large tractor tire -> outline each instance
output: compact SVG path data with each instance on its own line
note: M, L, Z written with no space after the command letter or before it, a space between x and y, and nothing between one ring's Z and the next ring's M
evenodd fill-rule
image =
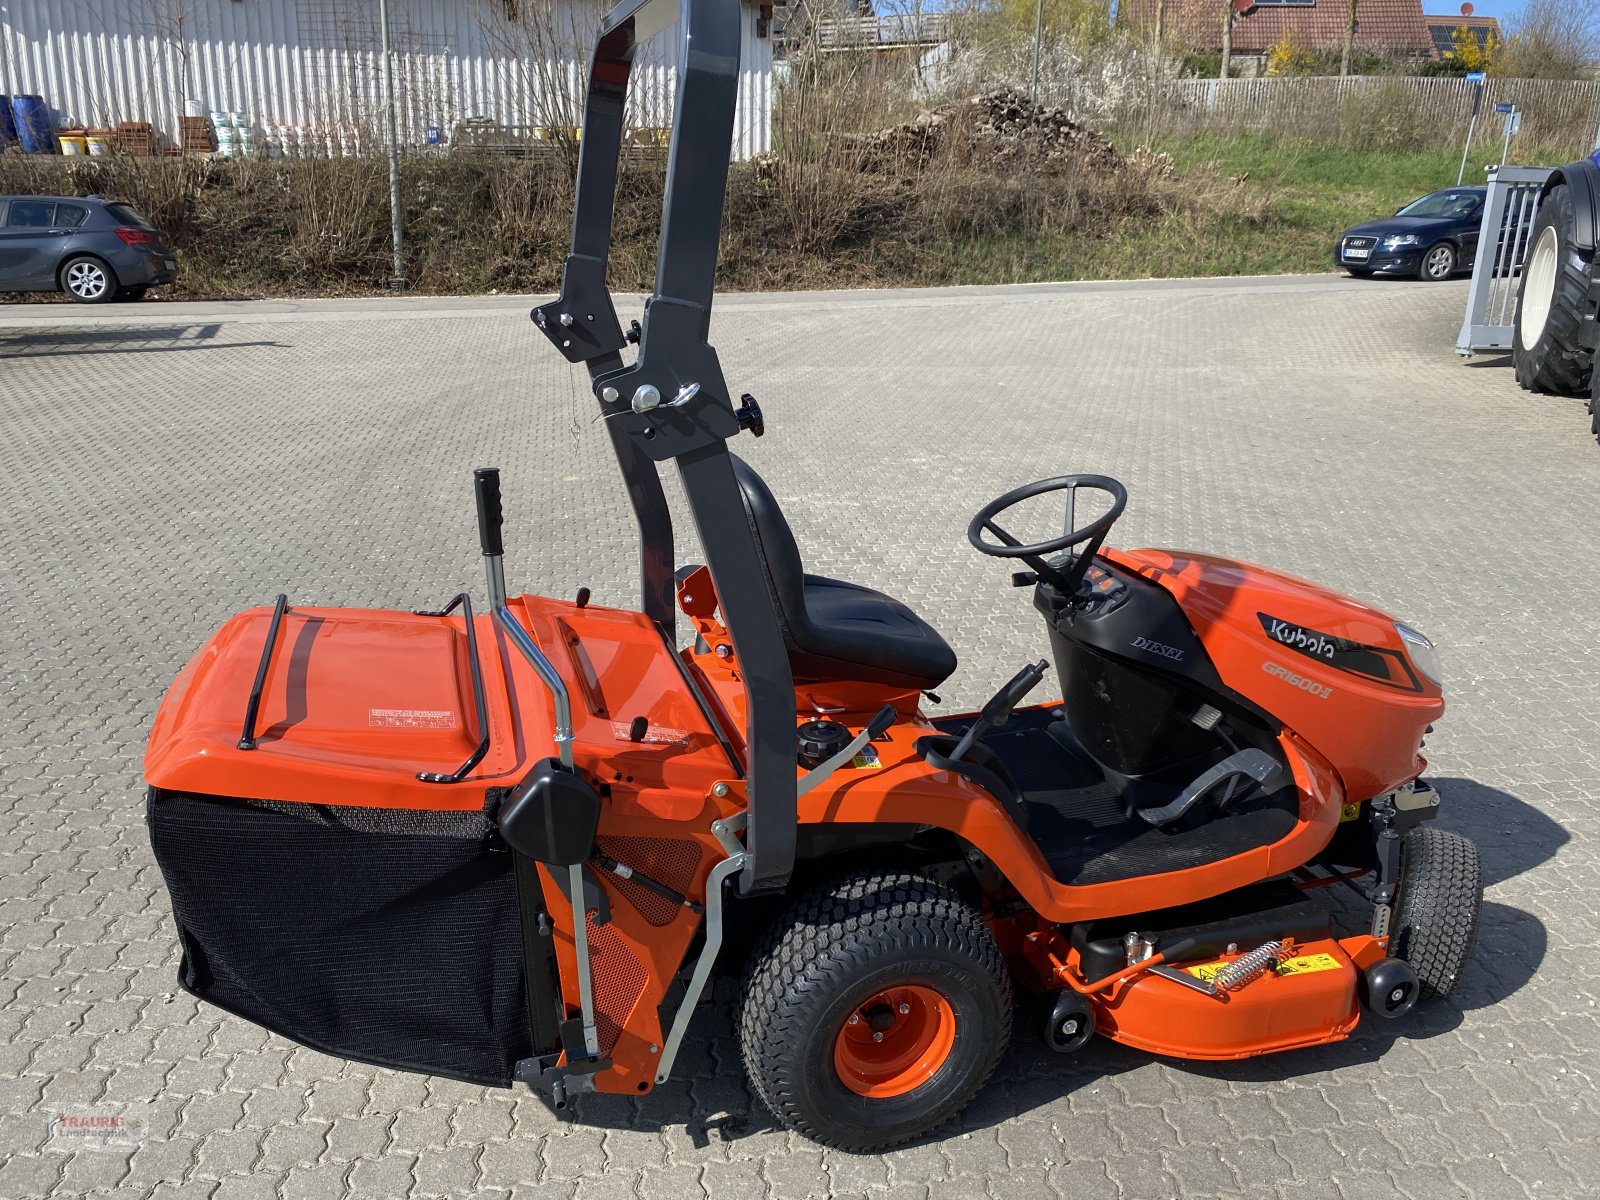
M1579 343L1579 331L1588 312L1588 255L1574 245L1575 213L1570 187L1563 183L1553 188L1538 209L1522 270L1514 329L1513 359L1517 381L1526 390L1586 397L1589 392L1593 353Z

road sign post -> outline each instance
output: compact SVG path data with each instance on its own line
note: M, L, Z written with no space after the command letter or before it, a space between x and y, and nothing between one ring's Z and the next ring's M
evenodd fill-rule
M1504 105L1505 111L1504 141L1500 161L1501 165L1505 165L1509 157L1509 147L1512 139L1520 130L1522 114L1513 104ZM1497 104L1497 112L1503 107Z

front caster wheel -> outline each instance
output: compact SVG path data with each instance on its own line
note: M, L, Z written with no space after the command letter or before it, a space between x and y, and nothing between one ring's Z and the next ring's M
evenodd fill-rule
M1483 889L1481 861L1476 844L1460 834L1423 825L1408 832L1402 841L1400 878L1389 953L1408 964L1416 974L1421 999L1446 996L1455 988L1474 951L1479 923Z
M738 1025L743 1060L752 1089L779 1122L822 1144L856 1152L876 1151L923 1135L961 1111L985 1083L1008 1042L1011 1013L1010 981L1002 957L979 913L950 889L910 874L870 872L843 877L805 895L780 919L751 958Z

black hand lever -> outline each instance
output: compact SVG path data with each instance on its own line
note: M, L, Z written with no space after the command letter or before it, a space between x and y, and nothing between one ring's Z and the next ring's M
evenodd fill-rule
M991 727L1004 724L1016 706L1042 679L1048 667L1048 659L1024 667L985 704L978 717L967 730L949 757L953 760L961 760Z
M484 557L497 557L503 555L502 525L503 516L498 468L479 468L474 471L475 492L481 547Z
M797 796L803 796L828 778L846 763L851 761L867 747L870 742L882 736L894 723L898 714L893 705L885 705L845 747L807 772L797 785Z

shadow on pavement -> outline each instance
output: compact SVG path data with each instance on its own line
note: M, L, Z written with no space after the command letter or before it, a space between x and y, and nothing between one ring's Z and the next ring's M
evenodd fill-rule
M103 354L166 353L211 349L235 349L253 347L285 347L285 343L274 341L217 341L222 325L214 323L164 326L98 327L13 332L0 336L0 358L44 357Z

